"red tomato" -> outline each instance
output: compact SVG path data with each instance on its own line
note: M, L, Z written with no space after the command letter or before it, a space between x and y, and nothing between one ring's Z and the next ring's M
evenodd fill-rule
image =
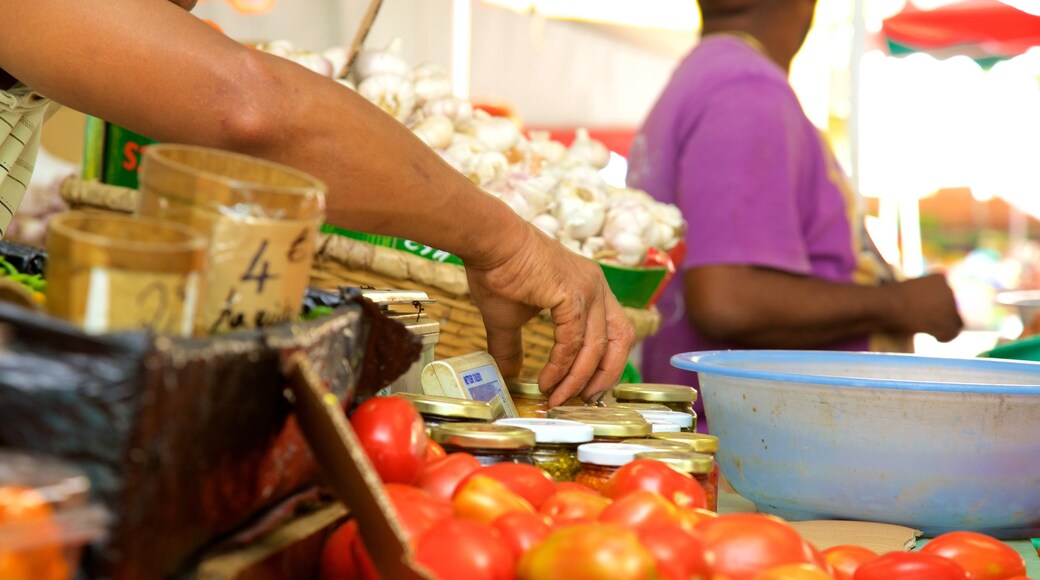
M320 559L319 580L378 580L379 577L370 558L361 541L356 520L350 520L331 534L323 547Z
M384 486L389 499L395 510L397 517L408 540L413 543L435 523L452 515L452 507L450 502L437 498L422 489L402 484L391 483Z
M656 577L654 560L648 551L641 546L636 535L631 531L616 525L593 523L576 525L556 530L543 541L525 554L518 565L517 575L520 580L542 580L548 578L593 580L648 580Z
M492 525L499 533L518 559L527 551L536 545L549 535L551 530L546 521L546 517L538 514L523 512L514 512L505 514L496 519Z
M656 525L644 525L637 530L640 542L651 554L655 561L658 572L664 580L709 580L712 576L711 557L702 538L698 535L688 532L675 522Z
M966 580L970 577L965 569L953 561L934 554L926 554L918 552L890 552L860 566L853 576L854 580Z
M598 519L603 522L617 524L634 530L645 525L651 526L678 523L678 509L670 501L655 493L641 490L637 490L622 497L611 504L600 513Z
M857 568L865 563L877 558L878 554L871 550L860 546L850 545L840 545L827 548L821 552L823 559L832 566L836 580L851 580Z
M692 531L697 524L708 519L713 519L718 517L718 513L702 508L679 508L677 512L677 519L681 526L687 531Z
M446 453L442 446L433 440L428 439L426 446L426 463L428 464L438 459L445 457Z
M623 466L611 476L601 491L604 496L613 499L617 499L635 490L644 490L659 493L680 507L690 507L707 508L707 502L704 490L695 479L688 475L678 472L662 462L645 459L638 459Z
M474 521L449 518L434 525L420 538L415 553L415 560L442 580L508 580L514 578L515 556L496 530L489 525Z
M811 547L794 528L778 518L761 514L727 514L711 519L707 519L696 526L695 531L701 534L715 559L715 574L731 580L753 580L755 576L771 568L786 564L814 564L814 555Z
M832 580L832 576L819 567L813 564L785 564L765 571L755 577L755 580Z
M555 524L565 524L582 520L592 520L598 517L603 510L612 503L609 499L596 495L578 491L564 491L557 493L546 500L539 509L540 513L551 518Z
M422 488L436 497L449 501L451 500L460 482L479 469L480 465L475 457L466 453L458 452L449 455L426 465L415 482L416 486Z
M556 482L556 492L569 491L574 491L592 494L595 495L600 495L599 492L583 484L572 482Z
M921 548L920 553L934 554L953 560L967 571L971 580L1004 580L1010 577L1026 575L1025 561L1021 555L1011 547L996 539L980 533L965 531L956 531L943 534L931 540Z
M470 476L479 475L491 478L501 483L512 492L524 498L536 509L550 496L556 493L556 485L549 474L541 469L532 465L509 463L499 463L482 468Z
M413 483L419 475L425 463L427 438L422 418L408 401L400 397L389 396L369 398L355 410L350 421L360 443L384 483Z
M502 483L478 473L468 479L459 486L452 501L454 515L458 518L473 520L489 524L502 515L513 512L523 512L534 513L534 509L528 501L511 491Z

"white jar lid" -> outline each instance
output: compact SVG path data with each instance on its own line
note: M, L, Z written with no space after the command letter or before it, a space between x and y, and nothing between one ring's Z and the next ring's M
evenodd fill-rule
M541 443L586 443L594 439L594 430L592 426L575 421L557 419L537 418L508 418L495 421L499 424L527 428L535 433L536 444Z
M634 460L636 454L648 451L653 448L641 445L621 443L587 443L579 446L577 454L579 462L605 466L620 467Z
M637 411L649 422L667 422L672 423L682 428L692 428L693 424L693 417L687 413L672 411L658 411L651 410L647 411Z
M652 433L676 433L681 431L680 426L674 423L666 421L648 420L651 426Z

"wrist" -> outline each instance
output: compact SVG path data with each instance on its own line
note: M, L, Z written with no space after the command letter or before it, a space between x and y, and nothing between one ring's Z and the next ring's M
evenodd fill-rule
M532 228L505 203L491 195L481 191L481 203L472 205L474 219L468 220L459 241L460 245L458 251L452 252L460 257L467 267L484 270L494 268L520 252Z

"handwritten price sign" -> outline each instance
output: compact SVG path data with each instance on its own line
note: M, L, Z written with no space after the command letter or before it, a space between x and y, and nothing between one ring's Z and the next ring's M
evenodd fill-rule
M309 279L317 230L321 220L285 222L248 218L220 219L215 225L212 234L207 293L201 313L202 332L217 333L244 328L259 327L296 320Z

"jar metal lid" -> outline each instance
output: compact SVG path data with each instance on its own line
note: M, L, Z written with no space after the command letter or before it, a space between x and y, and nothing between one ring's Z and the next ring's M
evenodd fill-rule
M526 398L533 398L546 399L549 397L540 391L537 377L522 376L507 380L507 387L510 394L514 396L518 396Z
M682 431L678 424L666 421L648 420L651 426L651 433L676 433Z
M658 451L673 451L690 452L690 446L684 443L680 443L652 437L644 439L628 439L621 442L623 443L640 445L652 448Z
M693 427L693 416L689 414L675 411L642 411L641 409L640 413L647 421L654 422L666 422L674 424L678 427L688 429Z
M431 439L440 444L453 446L468 449L491 449L510 450L529 449L535 445L535 433L529 429L507 425L470 423L446 423L433 427L430 434Z
M642 420L642 416L635 410L612 407L572 406L562 406L560 407L554 407L548 410L548 416L551 418L561 418L570 419L576 416L601 418L606 419L635 420Z
M609 408L620 408L634 410L638 412L649 411L672 411L668 407L662 404L658 403L623 402L614 402L606 406Z
M433 415L443 417L469 419L490 422L496 417L495 411L489 403L480 401L432 395L403 392L394 395L408 400L421 415Z
M693 451L701 453L714 453L718 451L719 445L718 437L707 434L682 432L684 433L663 433L651 435L652 437L685 444L691 447Z
M654 451L652 448L639 445L620 443L586 443L578 447L577 453L579 462L605 466L620 467L634 460L637 454Z
M669 451L664 451L654 450L647 452L641 452L636 454L635 458L640 459L648 459L663 462L681 472L691 474L708 474L713 470L714 464L714 459L711 455L693 452Z
M595 437L631 438L649 436L652 432L651 425L637 413L620 409L598 408L590 408L582 412L553 413L559 408L550 409L548 414L550 418L562 418L568 420L580 422L592 426Z
M696 390L691 387L683 385L640 383L636 384L622 384L615 386L612 392L615 399L621 401L666 402L695 402L697 395Z
M526 428L534 432L537 444L546 443L586 443L592 441L594 436L594 430L592 426L575 421L558 419L528 418L510 418L497 420L495 424Z

